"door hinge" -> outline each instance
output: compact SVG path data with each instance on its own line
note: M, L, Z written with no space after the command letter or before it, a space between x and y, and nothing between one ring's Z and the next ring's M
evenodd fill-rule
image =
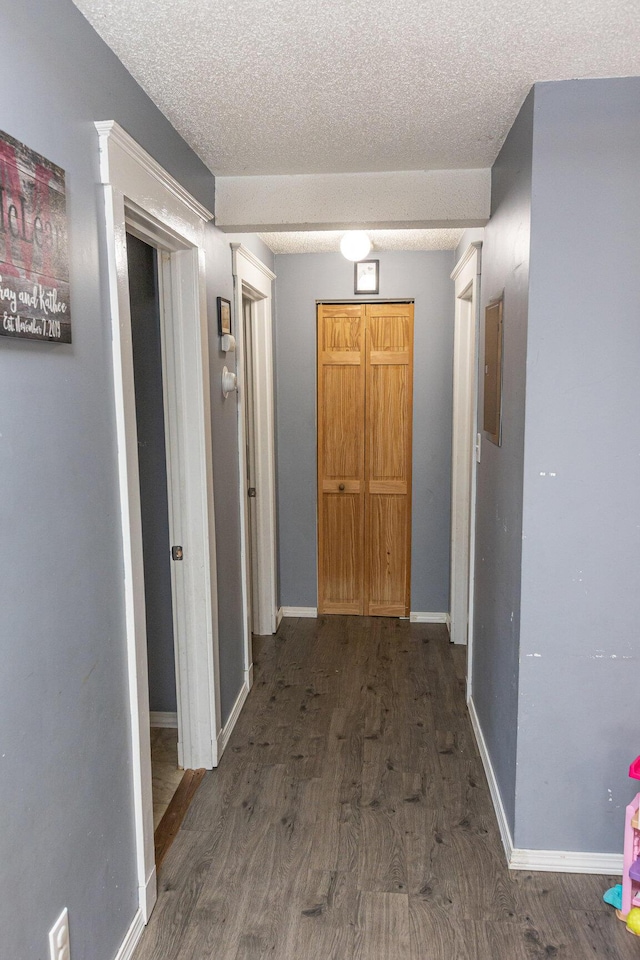
M256 488L254 487L249 487L248 490L248 497L253 498L257 497L256 496Z
M174 561L183 561L183 547L180 545L174 545L171 549L171 556Z

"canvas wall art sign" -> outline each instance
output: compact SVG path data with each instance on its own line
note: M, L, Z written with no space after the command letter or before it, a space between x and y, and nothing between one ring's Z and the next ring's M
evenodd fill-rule
M10 136L0 131L0 336L67 343L71 342L71 320L69 294L68 244L64 171Z

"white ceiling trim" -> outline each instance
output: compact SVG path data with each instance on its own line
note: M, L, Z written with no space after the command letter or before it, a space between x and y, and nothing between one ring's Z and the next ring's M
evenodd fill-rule
M216 179L216 225L227 232L270 232L286 230L337 230L357 227L375 229L408 229L458 228L484 226L490 216L490 169L409 171L377 173L304 175L253 177L220 177Z
M100 163L101 174L104 183L108 183L109 151L115 143L120 147L122 154L128 161L132 161L131 170L141 168L193 213L205 222L212 220L215 216L194 197L174 178L114 120L94 122L99 135Z

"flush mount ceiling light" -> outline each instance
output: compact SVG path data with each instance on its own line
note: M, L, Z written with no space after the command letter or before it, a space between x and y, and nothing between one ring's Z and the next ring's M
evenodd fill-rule
M359 261L364 259L371 251L372 245L368 235L363 231L349 231L341 238L340 247L341 252L345 258L351 261Z

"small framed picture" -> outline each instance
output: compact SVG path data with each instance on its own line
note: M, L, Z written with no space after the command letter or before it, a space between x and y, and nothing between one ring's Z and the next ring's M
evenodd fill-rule
M364 260L355 263L355 277L354 292L356 295L361 294L379 294L379 260Z
M219 336L223 336L226 334L231 334L231 305L230 301L218 296L217 301Z

